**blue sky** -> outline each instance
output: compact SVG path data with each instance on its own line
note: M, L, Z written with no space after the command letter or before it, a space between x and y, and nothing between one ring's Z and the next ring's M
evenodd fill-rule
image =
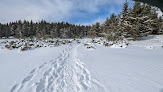
M117 14L121 12L123 5L126 0L0 0L0 13L1 11L0 18L0 23L6 23L11 21L22 20L26 19L27 20L32 20L36 22L41 20L43 19L49 22L55 22L62 21L67 22L65 21L75 24L80 24L89 25L94 23L98 21L99 22L101 23L105 21L106 17L110 17L108 16L112 13L116 13ZM133 2L128 0L130 7L132 6Z

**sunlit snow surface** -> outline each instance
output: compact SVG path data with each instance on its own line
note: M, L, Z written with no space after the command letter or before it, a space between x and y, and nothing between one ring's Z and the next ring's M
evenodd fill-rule
M0 91L3 92L163 92L163 39L163 35L158 36L150 36L142 38L137 39L137 41L129 41L130 45L124 48L118 48L117 44L111 47L105 47L99 44L89 44L95 48L91 49L88 49L82 44L87 42L90 39L83 39L79 41L83 42L81 44L73 43L70 45L65 45L57 47L38 48L36 49L23 52L16 49L12 50L0 49Z

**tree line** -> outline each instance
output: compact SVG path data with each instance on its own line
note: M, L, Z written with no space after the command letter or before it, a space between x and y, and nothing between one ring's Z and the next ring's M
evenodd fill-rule
M34 38L32 37L43 38L41 37L46 38L72 38L83 37L87 36L87 31L92 27L90 26L83 26L70 24L66 22L67 23L62 22L54 23L49 23L44 20L43 20L40 22L33 23L35 22L31 21L30 22L25 20L23 21L20 20L18 21L5 24L0 24L0 35L1 39L3 37L7 38L11 36L15 37L16 38L25 38L27 37Z
M117 15L113 13L114 14L111 14L109 18L107 18L105 22L101 24L99 23L98 22L90 26L78 25L71 24L66 22L49 23L44 20L43 20L39 22L28 21L24 20L24 21L19 20L19 21L2 24L0 22L0 38L7 38L12 36L16 38L24 38L28 37L33 38L33 37L40 38L73 38L90 37L94 38L95 37L99 37L101 36L106 37L111 40L122 39L119 37L130 37L134 39L134 41L137 37L141 37L146 36L150 34L163 34L163 21L162 17L158 17L158 15L156 11L156 8L149 6L151 5L144 4L137 2L135 2L132 8L128 8L128 2L125 2L121 13Z

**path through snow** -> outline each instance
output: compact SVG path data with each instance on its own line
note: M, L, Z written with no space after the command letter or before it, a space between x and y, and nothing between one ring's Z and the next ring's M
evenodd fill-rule
M32 70L28 76L18 83L15 84L10 91L13 92L82 92L89 89L91 86L91 79L89 71L88 71L84 65L77 57L77 47L79 46L68 46L70 47L66 49L61 52L56 60L52 60L48 62L45 63L37 68Z

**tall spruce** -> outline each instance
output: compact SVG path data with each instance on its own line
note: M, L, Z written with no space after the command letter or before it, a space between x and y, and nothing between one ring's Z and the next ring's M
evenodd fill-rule
M131 13L131 11L129 14L128 4L127 0L125 1L127 2L125 2L121 13L122 15L122 16L121 20L119 24L121 28L121 30L120 30L122 35L126 37L130 37L130 34L128 33L131 33L130 30L131 32L132 24L130 23L129 16Z
M155 34L157 34L159 29L157 22L157 20L158 20L156 11L148 5L146 4L142 4L139 2L135 2L133 8L131 8L127 9L127 3L126 5L127 1L124 5L124 7L122 13L123 17L122 15L121 25L123 34L125 37L132 37L135 41L137 37L141 37L146 36L152 33Z

